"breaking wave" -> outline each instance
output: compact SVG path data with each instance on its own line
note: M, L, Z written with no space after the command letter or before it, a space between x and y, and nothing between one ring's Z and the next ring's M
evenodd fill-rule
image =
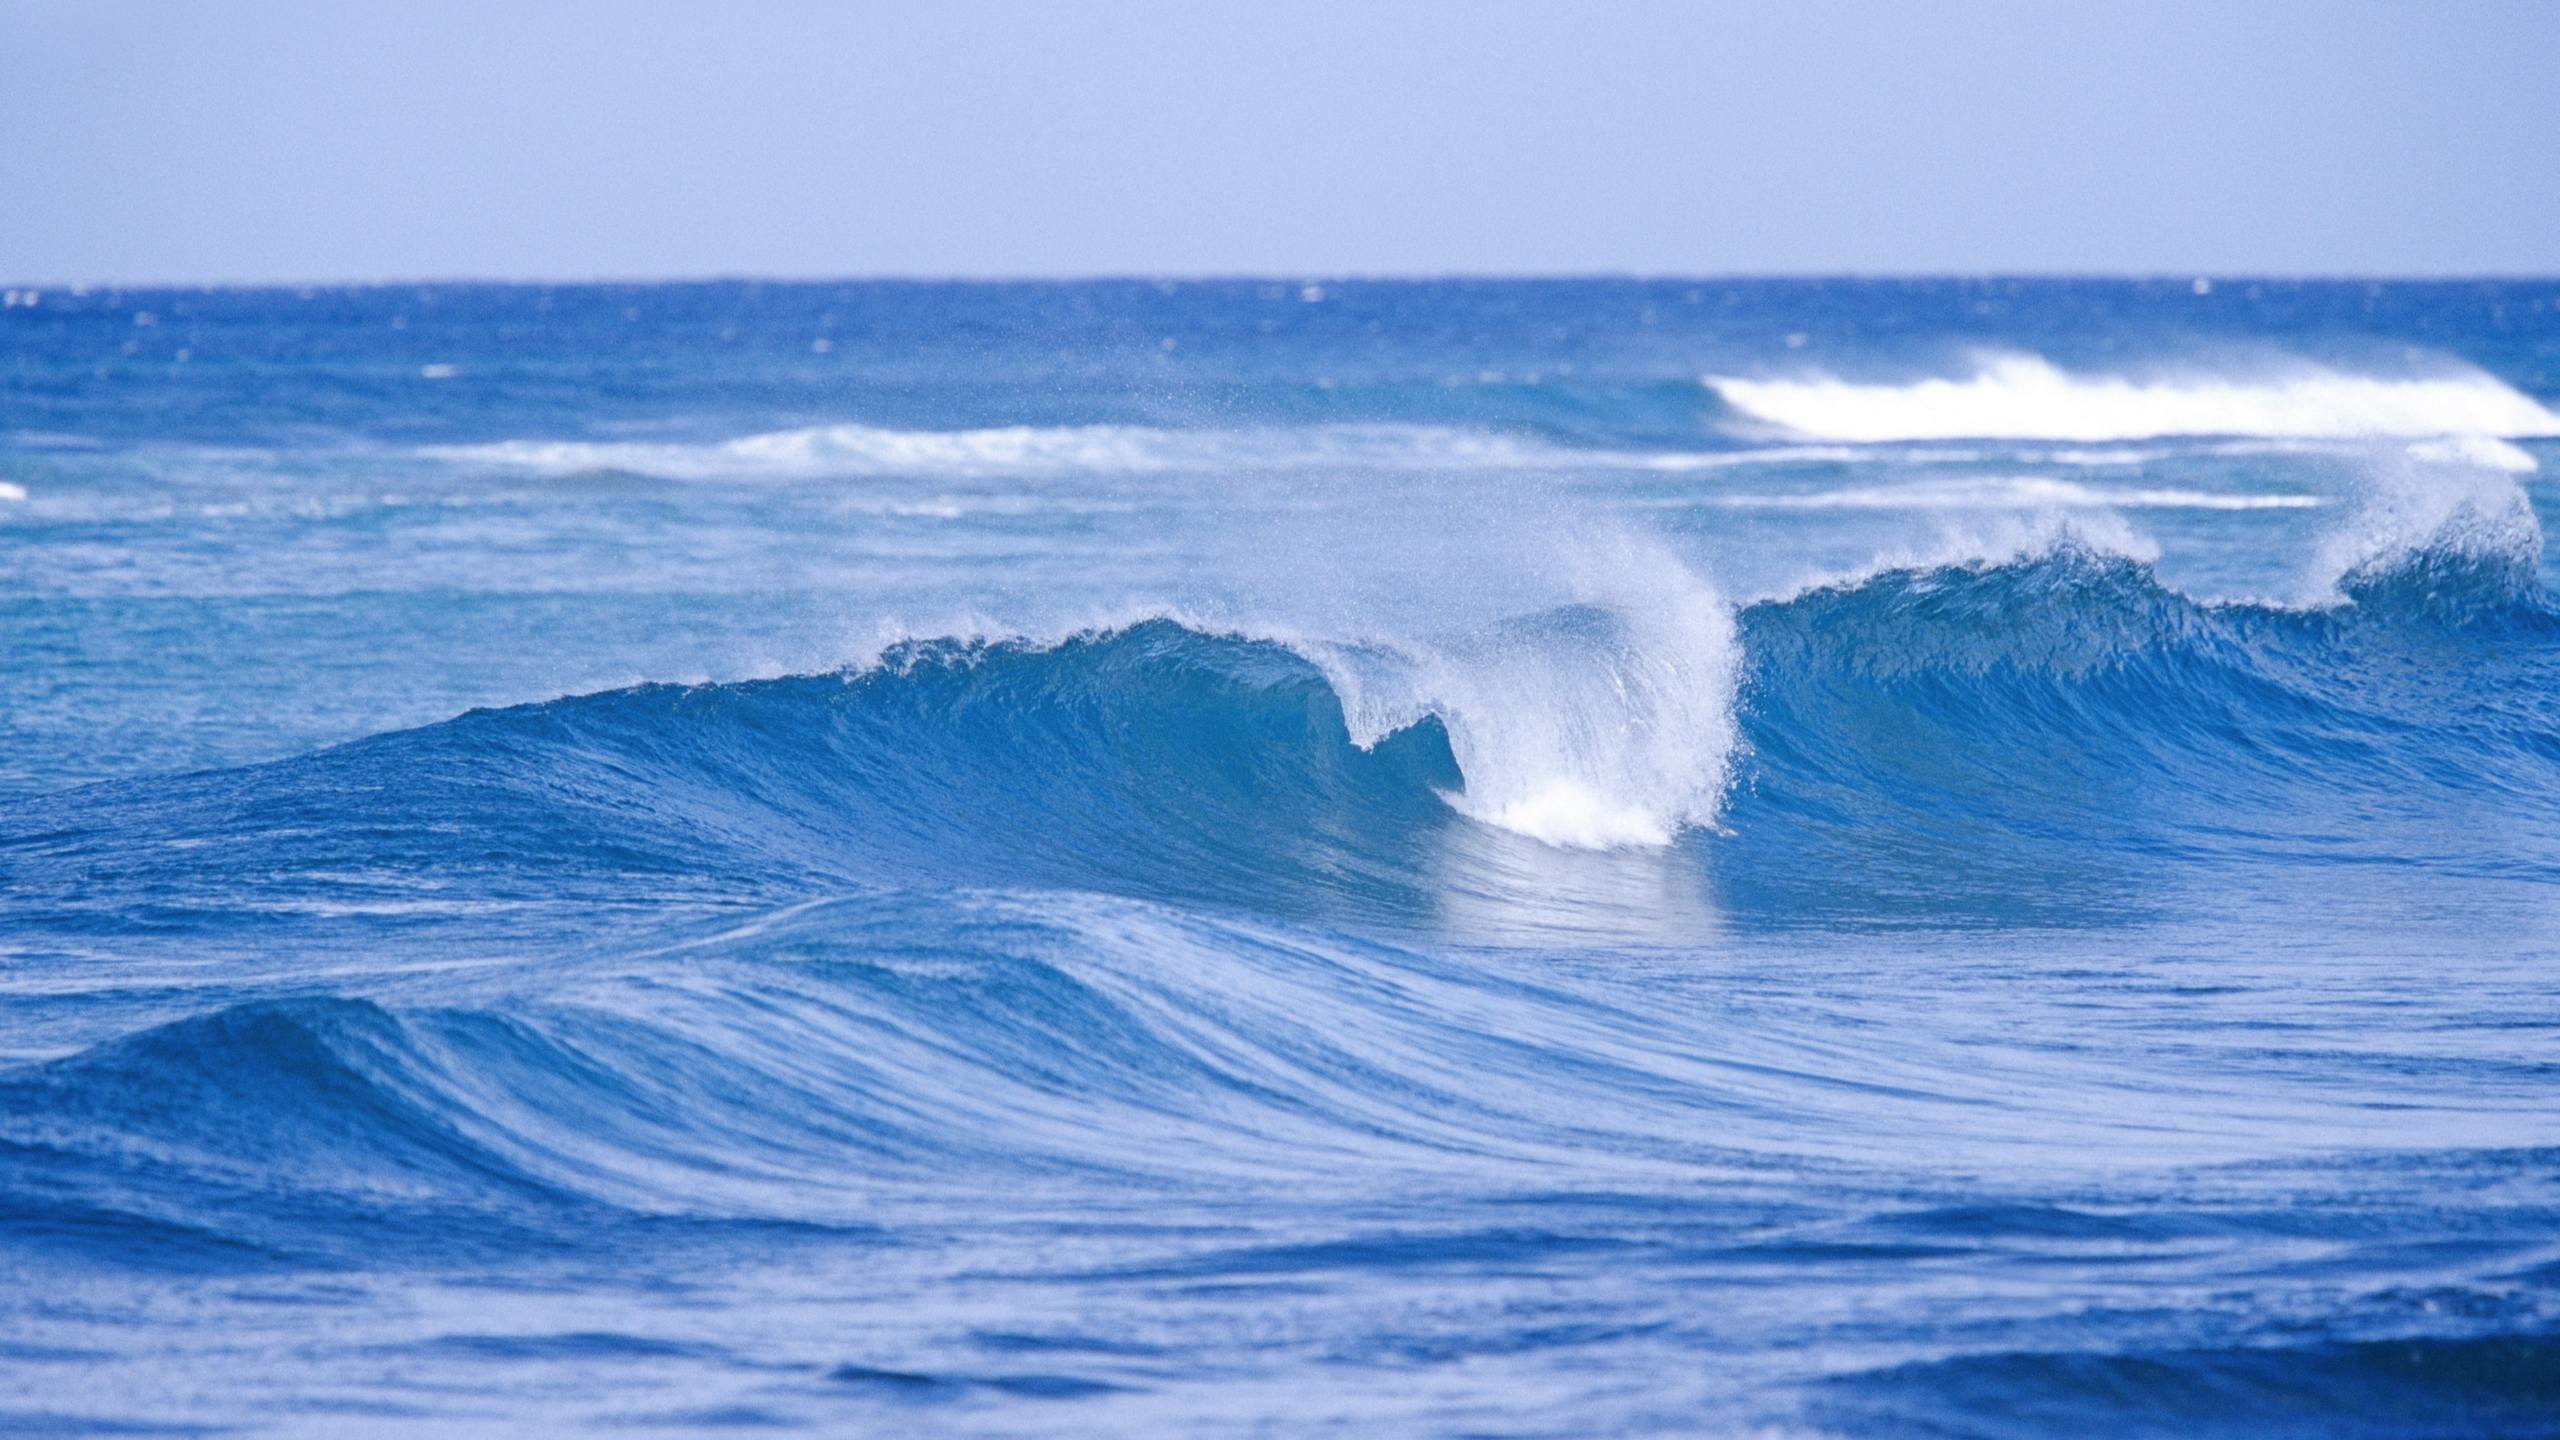
M1518 847L1678 847L1708 858L1729 905L1768 916L1860 910L1894 891L1872 877L1929 869L1910 893L1963 897L2040 868L2182 848L2234 860L2227 833L2260 810L2296 818L2295 847L2386 856L2411 794L2527 798L2560 786L2560 623L2502 540L2475 548L2462 513L2432 542L2366 558L2337 581L2345 602L2326 609L2197 602L2162 586L2146 564L2073 541L2020 559L1896 570L1734 610L1696 587L1539 613L1423 649L1404 643L1256 639L1158 620L1053 639L908 641L855 672L743 683L642 687L491 711L248 770L86 788L23 802L7 824L20 903L80 914L109 897L305 914L785 895L857 884L1034 884L1277 914L1316 911L1391 921L1431 914L1450 887L1532 892ZM1827 888L1837 874L1868 876L1855 894Z
M1709 376L1705 385L1737 415L1795 436L1862 443L1996 438L2083 442L2136 441L2181 435L2326 439L2401 436L2547 437L2560 434L2560 415L2497 378L2472 369L2409 377L2360 375L2309 365L2248 377L2188 373L2141 377L2067 372L2037 355L1985 355L1969 374L1898 381L1865 381L1817 374L1777 377Z

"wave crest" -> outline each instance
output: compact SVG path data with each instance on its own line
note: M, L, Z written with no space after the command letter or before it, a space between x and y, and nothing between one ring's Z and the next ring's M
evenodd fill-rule
M2530 500L2515 478L2520 472L2500 442L2415 445L2402 454L2377 455L2368 467L2359 500L2341 524L2324 534L2315 556L2316 599L2347 598L2367 607L2471 610L2537 594L2545 538Z
M1709 376L1704 382L1727 406L1746 418L1799 436L1864 443L1967 439L2010 439L2097 442L2200 436L2342 439L2381 436L2560 436L2560 415L2492 376L2474 369L2423 377L2367 376L2307 365L2253 378L2185 374L2146 379L2068 372L2033 354L1994 354L1981 357L1972 374L1874 383L1818 374L1781 377Z
M2290 844L2426 856L2442 846L2389 831L2390 815L2424 823L2428 797L2484 796L2536 824L2524 798L2560 785L2546 696L2560 692L2560 617L2502 561L2440 538L2369 560L2349 581L2353 604L2320 609L2198 602L2164 587L2148 564L2071 535L2011 559L1893 570L1734 610L1681 571L1646 572L1596 602L1539 611L1431 644L1254 639L1157 620L1050 641L910 641L859 672L689 687L651 686L484 712L267 766L61 792L0 811L18 919L119 931L138 913L239 930L358 913L458 917L639 900L684 903L916 884L1077 889L1254 911L1407 921L1444 915L1449 894L1596 893L1552 845L1710 856L1735 905L1769 915L1874 902L1823 890L1823 877L1930 869L1908 893L2033 895L2038 870L2155 863L2165 848L2207 854L2281 814Z
M1711 825L1727 782L1735 736L1732 707L1739 662L1732 611L1710 587L1658 547L1623 535L1560 547L1559 557L1580 572L1570 590L1594 598L1419 643L1344 645L1299 640L1293 644L1321 667L1342 699L1353 739L1364 746L1430 717L1443 725L1465 784L1451 802L1470 817L1555 845L1589 849L1666 844L1682 829Z

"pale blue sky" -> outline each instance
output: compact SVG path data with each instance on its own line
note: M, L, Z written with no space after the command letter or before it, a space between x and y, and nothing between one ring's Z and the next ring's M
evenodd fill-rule
M0 0L0 277L24 281L263 281L445 277L1466 273L2100 272L2560 273L2560 3L2518 0L2065 3L1523 4L918 3L722 5Z

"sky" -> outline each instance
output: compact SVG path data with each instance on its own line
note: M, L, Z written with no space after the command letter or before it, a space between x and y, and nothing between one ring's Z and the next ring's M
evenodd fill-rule
M2560 4L2538 0L2150 0L1471 3L1159 3L635 3L0 0L0 279L100 283L809 276L2050 273L2404 275L2560 273Z

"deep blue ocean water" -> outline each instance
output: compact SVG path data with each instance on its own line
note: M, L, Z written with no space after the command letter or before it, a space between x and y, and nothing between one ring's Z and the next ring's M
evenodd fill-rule
M2560 1436L2560 620L2543 533L2560 498L2560 283L1292 282L10 291L0 313L0 1430L12 1433L2308 1436Z

